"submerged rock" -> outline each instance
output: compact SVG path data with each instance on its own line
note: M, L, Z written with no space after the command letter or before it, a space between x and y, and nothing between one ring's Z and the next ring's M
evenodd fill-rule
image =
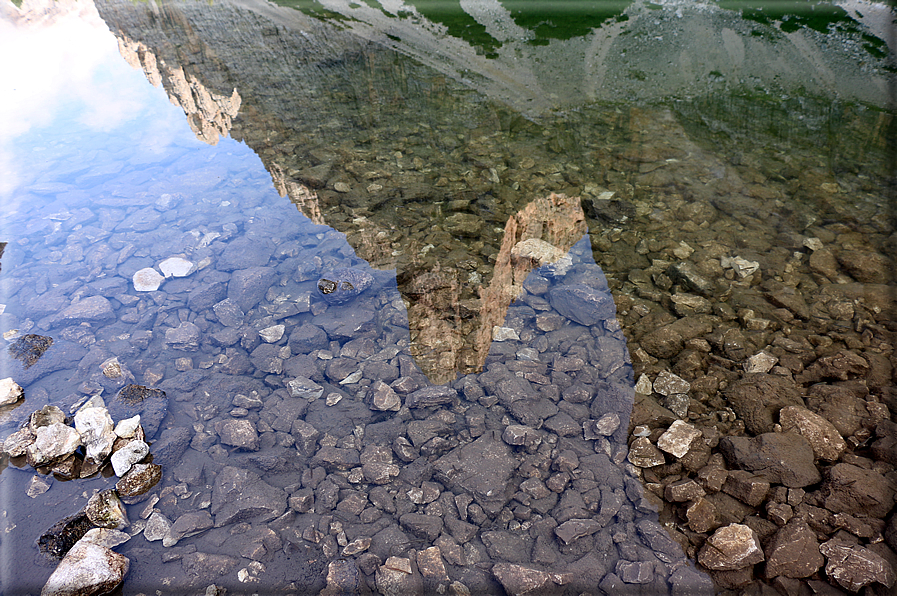
M316 284L319 294L326 301L331 304L342 304L356 297L370 287L374 281L372 275L366 271L354 267L333 270L321 277Z
M21 361L26 369L35 364L38 360L53 344L53 339L49 337L32 334L27 334L16 339L8 348L10 354L15 358Z
M96 493L89 500L85 509L85 513L90 521L98 527L118 530L127 527L129 524L125 508L114 489L108 489Z

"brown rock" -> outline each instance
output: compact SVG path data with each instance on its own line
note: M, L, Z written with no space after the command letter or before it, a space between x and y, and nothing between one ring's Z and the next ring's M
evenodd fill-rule
M855 592L868 585L879 583L889 588L895 584L895 573L893 567L883 558L871 550L856 544L852 544L833 539L820 545L820 550L827 559L825 571L828 576L836 581L843 587L851 591Z
M417 562L418 568L425 579L429 579L439 582L448 582L450 578L447 573L443 561L440 548L437 545L417 552Z
M801 406L786 406L779 411L779 419L783 432L793 432L801 435L808 441L816 457L824 460L833 462L838 460L847 447L846 443L833 425L822 417Z
M791 405L804 406L797 384L787 378L775 375L759 373L749 373L725 389L725 396L738 416L744 420L746 429L755 435L772 431L774 426L774 416L783 407Z
M509 596L515 596L532 595L542 593L544 589L551 589L556 588L549 573L539 570L512 564L502 563L493 566L492 571L495 576L500 582Z
M834 466L829 470L821 490L823 495L825 507L832 512L874 517L884 519L895 503L895 493L893 485L881 474L872 470L866 470L855 465L842 463Z
M812 576L824 563L815 532L803 520L795 520L788 523L777 531L767 548L766 577L770 579L779 576L791 578L800 578Z
M724 571L741 569L763 561L764 555L757 536L753 530L743 524L731 524L716 531L706 542L698 554L698 561L706 568L717 571Z
M797 488L814 484L822 478L814 464L814 454L809 444L802 436L792 433L765 433L753 438L743 437L724 437L719 444L719 448L733 465L763 476L773 483L779 483L792 488Z

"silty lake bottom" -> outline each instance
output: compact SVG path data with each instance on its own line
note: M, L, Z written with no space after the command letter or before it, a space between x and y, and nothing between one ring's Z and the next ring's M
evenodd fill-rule
M115 3L4 7L4 18L75 13L112 31L106 40L135 69L117 85L141 84L159 100L126 127L91 127L89 118L67 115L52 127L36 126L10 143L17 180L4 188L2 283L3 373L23 388L24 398L2 409L2 439L29 424L32 412L53 404L69 417L102 399L114 424L137 414L161 479L144 494L123 498L129 524L109 540L130 562L120 593L341 594L789 594L890 593L897 569L894 320L893 114L883 108L812 93L750 93L730 88L716 69L702 93L670 100L591 103L532 115L498 92L498 100L398 52L292 8L166 1L158 5ZM88 445L33 467L34 455L3 456L0 567L4 594L39 593L59 562L37 546L53 544L59 557L94 523L81 521L40 540L55 523L82 510L95 492L118 486L113 466L88 461ZM757 21L727 17L726 30L751 32ZM649 9L659 20L679 18L672 9ZM632 68L633 86L652 73Z

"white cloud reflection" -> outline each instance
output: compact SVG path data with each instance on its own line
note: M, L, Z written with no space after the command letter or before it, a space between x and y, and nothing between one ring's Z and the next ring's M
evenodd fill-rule
M91 0L26 0L18 10L7 0L0 0L0 94L0 196L9 195L18 187L34 179L34 158L25 155L34 150L30 137L39 135L44 145L50 139L73 140L85 133L108 133L125 127L130 143L158 152L186 128L182 115L170 105L164 92L149 85L142 72L129 66L120 55L116 40L101 18Z

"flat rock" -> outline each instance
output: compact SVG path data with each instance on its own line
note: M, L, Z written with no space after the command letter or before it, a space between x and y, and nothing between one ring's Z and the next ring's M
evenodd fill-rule
M500 431L494 430L485 433L471 443L456 448L436 461L433 465L435 477L455 490L469 492L489 515L496 515L510 499L516 489L516 485L510 481L520 462L512 448L502 441Z
M269 520L281 515L287 508L287 494L281 489L270 485L263 481L260 476L251 471L226 465L215 478L212 494L212 501L210 511L215 520L215 528L254 518Z
M493 566L492 572L502 585L509 596L521 596L542 593L538 591L548 588L557 588L552 581L552 576L548 572L519 565L507 563L500 563Z
M228 299L237 305L243 312L247 312L255 307L263 298L277 277L277 273L275 269L268 267L253 267L234 271L228 284L227 295Z
M240 270L267 265L273 253L273 249L268 247L266 243L257 241L246 237L240 237L229 241L219 257L216 266L219 271L231 271Z
M811 576L823 565L824 561L816 535L806 522L802 520L791 520L776 532L766 549L766 577L770 579L780 576L791 578L802 578Z
M616 309L615 304L606 284L601 289L583 284L569 284L553 288L549 293L549 301L552 307L563 316L585 326L599 325L605 321L616 317Z
M100 322L115 318L115 315L111 303L103 296L95 295L83 299L71 305L63 310L60 314L60 318L64 321L75 323L88 322Z
M244 450L255 451L259 450L259 435L252 423L248 420L244 419L233 419L222 423L218 430L219 436L223 444L230 445Z
M814 453L808 442L802 436L792 433L765 433L755 437L723 437L718 446L729 462L738 467L766 477L771 483L779 483L791 488L798 488L814 484L821 480L821 476L814 463Z
M434 385L417 390L405 397L405 404L410 408L419 408L430 407L450 403L457 398L457 391L450 387L443 385Z
M675 457L680 458L684 457L691 447L694 441L701 437L701 431L692 425L681 420L676 420L658 439L657 446L660 450L669 453Z
M152 292L158 290L165 278L165 277L151 267L147 267L139 270L132 275L132 281L135 291L142 292Z

